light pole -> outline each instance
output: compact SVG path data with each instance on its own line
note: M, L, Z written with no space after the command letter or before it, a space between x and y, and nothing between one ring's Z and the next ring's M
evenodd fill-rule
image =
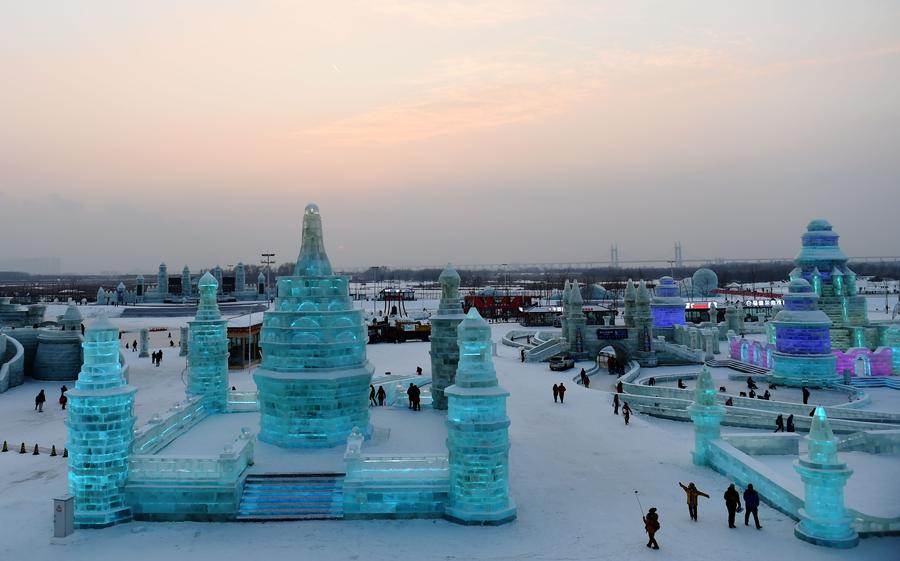
M266 300L269 301L269 296L270 274L271 266L274 262L275 253L271 252L266 253L261 253L262 258L261 263L266 264Z

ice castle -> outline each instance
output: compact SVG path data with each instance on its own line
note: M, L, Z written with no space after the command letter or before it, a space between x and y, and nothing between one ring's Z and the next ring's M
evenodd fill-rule
M263 360L254 377L258 388L261 420L260 440L283 447L327 447L344 444L353 427L357 426L365 433L369 433L368 390L374 368L366 359L367 332L361 310L354 310L349 294L349 277L334 275L324 246L321 217L317 205L311 204L306 207L303 218L301 250L292 275L278 278L275 309L264 314L261 341Z

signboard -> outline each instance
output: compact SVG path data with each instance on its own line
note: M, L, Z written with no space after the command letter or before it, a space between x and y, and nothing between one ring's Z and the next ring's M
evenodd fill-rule
M619 340L628 338L628 328L599 328L597 331L597 338L601 340Z

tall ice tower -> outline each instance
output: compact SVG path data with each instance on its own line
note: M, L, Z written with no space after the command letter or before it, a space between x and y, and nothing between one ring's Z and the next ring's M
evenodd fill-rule
M188 395L201 395L208 396L212 410L224 411L227 402L228 382L228 352L227 321L222 319L216 299L218 284L210 272L206 272L197 284L200 297L197 313L194 320L189 322L188 366L188 382L187 391Z
M459 294L460 277L449 263L438 278L441 285L441 298L436 315L431 316L430 321L432 326L431 343L432 385L433 409L447 410L447 399L443 392L446 388L454 383L459 360L459 349L457 335L457 328L460 322L466 317L463 311Z
M374 368L366 359L367 330L360 310L354 309L349 297L349 277L334 275L324 247L321 218L318 207L311 203L306 207L303 218L301 250L292 275L277 278L277 296L274 309L264 314L261 338L263 362L254 375L259 392L261 423L259 439L283 447L326 447L344 444L354 425L369 433L368 390Z

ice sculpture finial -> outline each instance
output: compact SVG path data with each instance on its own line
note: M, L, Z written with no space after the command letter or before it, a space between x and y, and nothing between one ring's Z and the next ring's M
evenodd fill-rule
M332 268L324 247L324 242L320 212L317 205L310 204L305 208L302 229L302 240L300 253L294 268L293 276L332 276Z
M696 404L702 406L712 406L716 405L716 391L709 368L704 365L697 380L694 396Z
M570 302L573 307L578 306L580 307L583 303L583 298L581 294L581 288L577 280L573 282L570 288Z
M828 464L837 463L837 443L824 410L821 406L817 406L814 413L808 437L808 453L810 460L822 464Z
M218 320L221 316L217 302L218 281L208 270L201 278L198 283L198 289L200 293L200 299L196 319L203 321Z

